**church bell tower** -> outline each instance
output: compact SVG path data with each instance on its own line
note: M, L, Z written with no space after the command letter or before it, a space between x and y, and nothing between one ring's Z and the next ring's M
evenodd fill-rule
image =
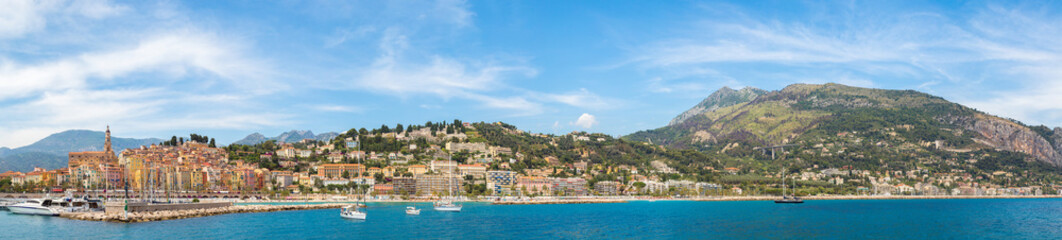
M105 153L109 154L109 156L114 156L114 154L111 143L111 133L109 129L109 124L105 133L105 150L104 148Z

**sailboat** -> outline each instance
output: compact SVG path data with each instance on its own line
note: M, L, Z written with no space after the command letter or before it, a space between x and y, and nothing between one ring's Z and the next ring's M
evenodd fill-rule
M458 204L454 204L451 199L442 199L433 204L436 211L458 212L462 210L462 205ZM448 197L452 198L453 193L452 192L452 170L453 172L451 159L448 155L448 160L447 164L451 166L446 178L447 184Z
M783 173L783 177L782 175L783 183L783 192L782 194L783 198L779 200L776 200L773 202L778 203L803 203L803 201L801 198L794 196L796 195L790 196L786 195L786 190L787 188L785 184L785 179L784 170ZM795 188L794 186L794 190L795 192Z
M340 216L347 219L366 220L367 214L363 211L358 208L362 205L357 202L353 205L349 205L341 208ZM360 135L359 137L358 150L360 150ZM361 164L361 159L359 156L358 160L358 164ZM363 193L362 201L365 197ZM358 175L361 175L360 170Z

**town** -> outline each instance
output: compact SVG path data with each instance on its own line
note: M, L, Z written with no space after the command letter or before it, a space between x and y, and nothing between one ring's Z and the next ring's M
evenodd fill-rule
M748 167L726 167L719 164L699 166L693 171L656 159L643 164L632 161L601 159L600 150L613 147L617 141L655 151L661 148L645 143L624 142L605 135L576 132L560 136L526 133L504 123L465 123L455 120L451 122L417 125L351 130L329 141L306 139L296 142L267 141L253 146L243 145L216 146L213 139L194 134L188 139L176 138L157 144L115 152L111 147L110 127L107 128L104 151L69 153L68 167L50 170L38 168L29 173L11 172L0 174L0 179L11 182L4 191L30 193L91 192L104 197L169 198L211 196L255 196L272 200L303 199L343 200L365 195L378 200L423 200L456 195L471 198L508 199L516 197L638 196L645 197L700 198L779 195L782 191L779 182L786 180L801 195L908 196L1015 196L1056 194L1058 186L1002 186L965 172L932 173L925 171L875 171L846 168L810 168L788 173L764 172ZM539 143L528 145L516 144L511 137ZM1012 173L998 172L991 177L1008 177ZM490 144L507 141L508 147ZM548 145L565 151L549 150Z

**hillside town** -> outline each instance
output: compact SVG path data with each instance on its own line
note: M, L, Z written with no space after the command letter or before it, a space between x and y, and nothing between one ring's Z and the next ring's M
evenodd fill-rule
M571 144L605 144L616 140L606 136L575 132L561 136L524 133L502 123L462 123L456 120L451 124L399 127L392 131L386 128L348 132L328 142L306 139L296 142L267 142L253 146L241 145L214 147L203 138L169 142L123 150L117 155L111 147L110 128L107 129L104 151L69 153L68 167L50 170L38 168L26 173L10 172L0 174L0 178L10 181L13 192L61 192L70 189L132 194L139 197L145 194L229 193L254 194L280 198L318 194L348 195L367 194L378 199L419 199L457 195L472 197L602 196L704 197L777 195L781 190L776 181L783 179L783 174L761 172L764 183L727 181L756 174L756 169L707 165L697 170L704 175L715 174L718 181L697 181L705 178L677 170L663 160L655 160L643 165L625 164L593 158L594 148L571 148L578 153L575 157L547 155L539 158L511 148L491 144L484 140L487 128L501 130L504 135L546 140L548 145ZM1004 187L965 172L935 173L920 170L883 172L846 168L819 168L815 166L786 176L791 187L795 180L799 195L840 195L1015 196L1052 194L1059 186ZM385 144L392 151L365 151ZM1009 177L1010 173L1002 172L988 177ZM365 142L375 143L376 147L368 146Z

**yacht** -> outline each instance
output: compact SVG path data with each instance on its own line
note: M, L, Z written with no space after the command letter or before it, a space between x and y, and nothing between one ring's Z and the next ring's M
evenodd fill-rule
M456 204L450 201L446 200L442 201L439 201L434 203L434 209L437 211L458 212L462 210L462 205Z
M367 214L359 209L364 206L360 201L350 205L346 206L341 209L341 217L348 219L362 220L366 220ZM361 200L365 200L365 195L362 193ZM358 141L358 148L360 151L360 137ZM358 164L361 164L361 158L358 158ZM358 175L360 176L360 172Z
M405 211L407 215L419 215L420 213L420 209L418 209L413 206L408 206Z
M8 206L8 208L12 213L21 214L32 215L55 216L59 215L59 210L51 207L53 201L49 199L32 199L24 202Z
M776 200L773 202L778 203L797 203L795 204L803 203L803 200L795 195L789 196L786 195L786 189L784 172L783 170L782 184L783 192L782 194L783 198L779 200ZM795 191L795 186L794 188L794 193Z
M366 213L358 209L358 207L354 205L349 205L342 208L341 209L341 217L348 219L365 220L366 218Z
M438 211L455 212L460 212L463 205L455 204L450 200L446 200L441 200L434 203L434 210ZM451 167L446 179L447 183L447 187L448 197L453 197L452 189L453 179L451 175L453 171L452 166L456 164L448 157L448 161L447 165Z

